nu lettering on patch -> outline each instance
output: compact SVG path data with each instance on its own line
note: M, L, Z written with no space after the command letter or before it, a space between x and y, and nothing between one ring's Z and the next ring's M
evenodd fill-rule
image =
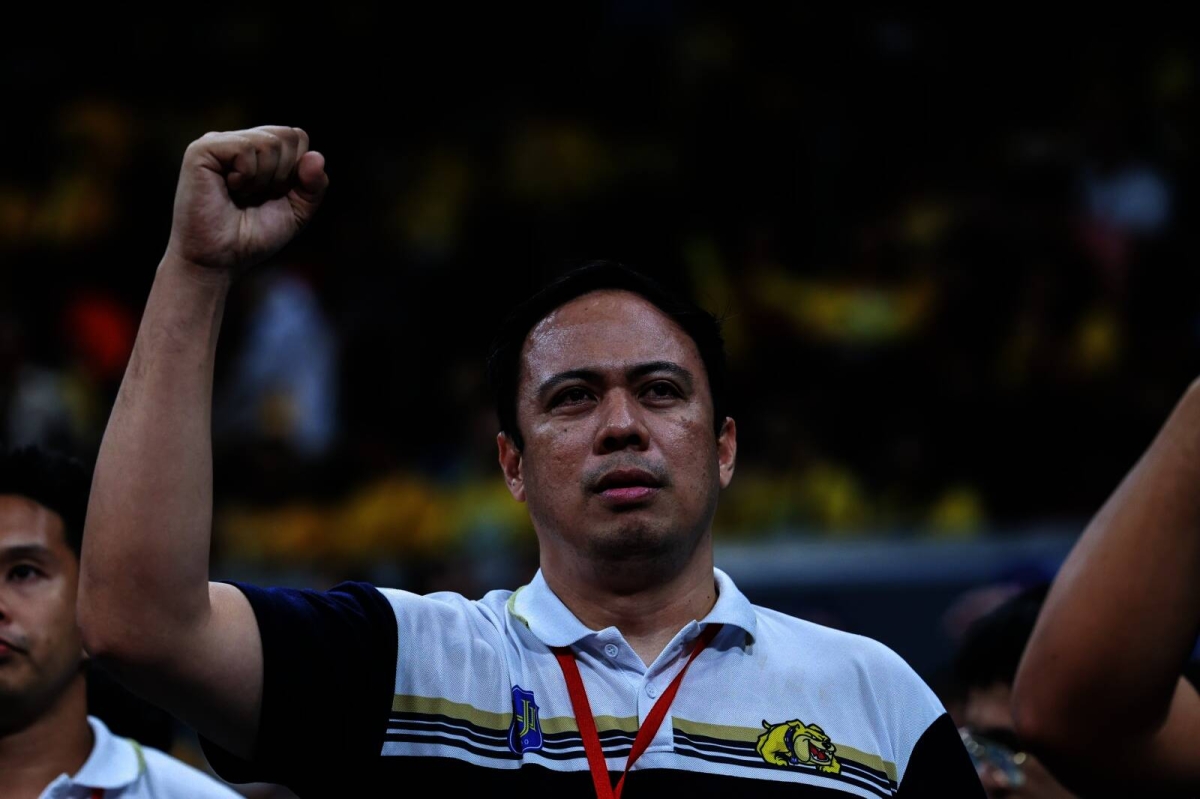
M508 745L513 752L519 754L524 752L540 750L544 743L539 716L539 709L532 691L528 691L518 686L512 686L513 715L508 736Z

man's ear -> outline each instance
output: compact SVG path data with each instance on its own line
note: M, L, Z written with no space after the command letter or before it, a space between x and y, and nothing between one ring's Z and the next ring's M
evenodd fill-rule
M720 484L722 488L727 488L732 479L735 467L737 448L737 435L735 421L730 417L725 418L718 440L718 460Z
M498 455L499 462L504 476L506 485L514 498L520 502L526 501L522 469L522 454L510 437L506 433L502 432L497 435Z

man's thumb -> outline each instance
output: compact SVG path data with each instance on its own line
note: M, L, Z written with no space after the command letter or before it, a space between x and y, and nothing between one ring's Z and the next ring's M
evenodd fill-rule
M309 151L302 156L296 167L296 185L288 194L295 213L306 223L310 220L320 204L330 180L324 170L325 160L323 155L315 151Z

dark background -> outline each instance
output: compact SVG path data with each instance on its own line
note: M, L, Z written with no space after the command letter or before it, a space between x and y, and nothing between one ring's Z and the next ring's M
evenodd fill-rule
M718 557L756 601L884 639L937 685L961 620L1013 586L1051 575L1066 548L1137 457L1200 367L1195 175L1196 49L1184 23L1161 16L930 16L881 11L837 15L796 5L646 2L514 7L443 4L398 12L342 3L313 14L265 6L160 18L99 16L13 25L0 57L4 103L0 148L0 441L47 444L93 457L168 233L176 173L186 144L206 132L280 123L305 128L333 180L324 208L300 240L237 286L228 306L218 365L215 565L220 575L322 587L353 576L418 590L512 588L531 574L533 539L523 507L510 501L495 467L495 423L482 380L487 337L508 306L571 261L617 258L679 286L726 320L740 442L738 473L717 514Z

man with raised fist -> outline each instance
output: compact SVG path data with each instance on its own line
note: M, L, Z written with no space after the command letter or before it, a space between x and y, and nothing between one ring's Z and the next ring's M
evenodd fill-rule
M356 582L317 592L210 582L208 561L213 508L210 411L216 342L226 295L236 274L278 251L311 221L328 184L323 159L295 127L264 127L205 136L189 146L183 160L170 236L101 448L90 502L79 608L86 647L123 678L197 728L217 771L229 779L283 783L301 795L398 795L415 790L414 776L449 794L619 797L627 787L633 794L983 797L981 785L954 725L933 693L901 658L879 643L754 606L713 562L712 527L719 493L732 481L737 449L736 424L726 413L724 344L716 318L642 274L606 261L571 270L513 309L494 340L488 370L499 414L498 460L511 496L527 504L539 547L539 569L530 584L472 600L450 592L423 595ZM414 374L412 391L428 390Z

